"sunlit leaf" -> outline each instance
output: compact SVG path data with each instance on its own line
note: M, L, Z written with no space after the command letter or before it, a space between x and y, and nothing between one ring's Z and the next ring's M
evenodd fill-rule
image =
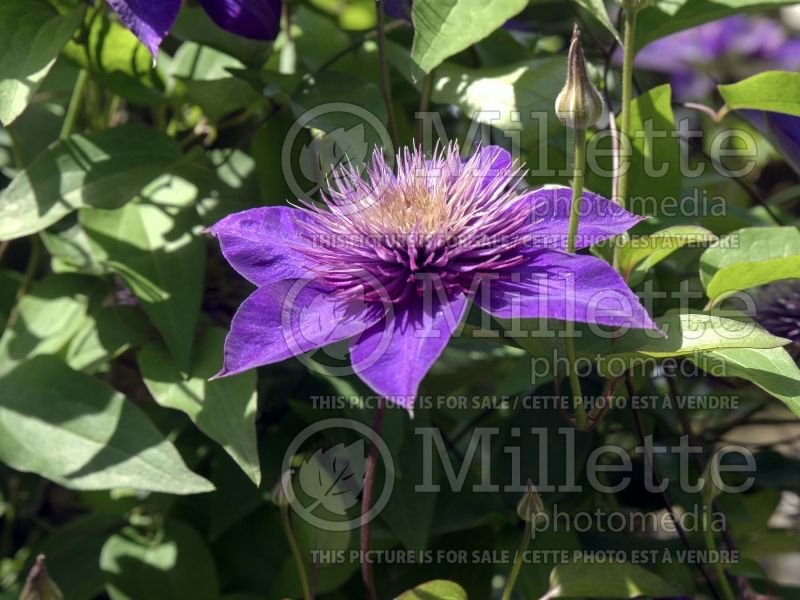
M412 15L415 31L412 54L414 60L425 73L429 72L440 64L447 58L486 37L527 6L527 0L416 0L412 7Z
M701 257L700 266L700 278L711 301L717 302L729 293L763 285L777 280L796 278L800 272L800 230L794 227L757 227L743 229L730 234L705 251Z
M34 94L54 63L59 52L80 25L86 8L79 7L64 15L60 15L47 0L3 0L0 4L0 123L7 126L24 111Z
M100 555L100 566L106 577L106 590L112 600L137 600L143 598L155 600L217 600L219 596L219 585L213 557L207 545L198 532L179 521L171 520L164 530L150 536L130 527L110 537L104 546Z
M646 272L681 248L687 246L707 245L719 239L713 233L702 227L690 225L670 227L647 236L634 237L623 242L619 256L621 271L626 274L631 285L635 285L641 281Z
M458 584L454 582L445 580L433 580L422 584L398 596L396 600L467 600L468 597L466 591Z
M125 126L88 135L77 134L57 144L19 173L0 195L0 240L14 239L35 233L55 223L71 212L85 205L105 208L113 208L122 206L154 179L181 160L181 154L178 145L165 135L153 130L136 126Z
M790 354L784 348L759 349L741 348L739 349L721 349L688 356L687 358L715 377L737 377L750 381L770 394L784 402L796 415L800 416L800 369Z
M550 589L540 600L555 598L616 598L665 597L679 596L683 595L679 589L653 573L637 565L623 563L589 564L575 563L556 566L550 574Z
M83 209L80 218L99 260L123 279L133 292L162 336L182 371L189 368L195 325L200 314L205 258L205 243L196 230L198 224L195 211L178 208L174 209L142 199L118 210Z
M102 381L72 370L55 357L39 356L23 363L10 373L0 378L0 460L17 470L35 473L68 488L83 490L106 490L121 487L178 494L193 494L213 491L213 485L189 470L174 447L135 405Z
M256 375L254 370L232 377L210 381L208 380L221 369L225 331L213 328L198 339L189 377L185 379L164 347L158 344L147 345L138 355L139 364L147 387L158 403L162 406L179 410L187 414L197 426L225 449L257 486L261 478L255 428L256 410Z
M771 71L761 73L734 84L718 86L719 92L730 109L751 109L782 113L800 116L800 73L781 71Z

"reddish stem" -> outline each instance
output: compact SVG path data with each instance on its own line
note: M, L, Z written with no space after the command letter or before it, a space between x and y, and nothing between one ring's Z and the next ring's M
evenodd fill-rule
M371 542L371 523L369 517L369 513L371 506L377 460L377 439L381 432L384 414L384 406L380 400L376 410L372 428L373 432L365 473L365 483L362 496L362 508L360 530L360 537L362 568L362 577L369 600L377 600L372 564L368 559Z

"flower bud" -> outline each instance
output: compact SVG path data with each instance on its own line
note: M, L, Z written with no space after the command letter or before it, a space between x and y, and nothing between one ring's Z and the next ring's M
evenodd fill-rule
M715 454L708 463L703 474L703 482L704 484L702 492L703 498L706 504L712 504L717 497L721 494L721 490L716 486L716 481L721 481L718 461Z
M291 483L292 471L288 470L283 473L281 477L272 489L271 496L272 501L278 508L285 508L290 505L292 498L292 490Z
M580 31L576 24L568 56L567 83L556 99L556 112L559 119L566 125L575 129L585 129L595 124L602 115L604 103L602 97L589 78L584 54L580 39Z
M20 596L20 600L63 600L62 592L50 578L45 565L45 555L39 555L27 578L24 588Z
M521 520L531 523L537 519L537 516L544 512L544 508L540 497L531 480L528 480L525 493L517 505L517 513Z

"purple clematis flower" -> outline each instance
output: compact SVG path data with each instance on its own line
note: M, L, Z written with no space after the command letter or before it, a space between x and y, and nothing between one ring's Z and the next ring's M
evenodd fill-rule
M636 55L636 67L670 74L675 99L697 101L711 94L719 83L744 78L765 70L800 70L800 38L789 38L781 25L776 21L766 18L737 15L680 32L649 44ZM791 115L751 110L746 110L739 113L765 136L793 168L800 173L800 118Z
M399 152L396 176L376 149L364 179L351 167L340 167L323 206L304 204L304 208L264 207L230 215L210 228L230 265L259 288L238 309L225 344L223 368L218 376L232 375L262 365L278 362L336 341L348 340L353 371L379 394L411 411L419 384L459 327L471 301L496 318L546 318L602 324L613 327L656 328L637 298L614 269L600 258L565 253L571 196L569 188L552 187L530 192L519 189L523 173L506 151L496 147L481 148L464 162L453 144L427 160L420 150ZM578 240L582 248L624 232L642 219L595 194L585 193Z
M780 113L752 110L740 110L740 114L768 139L775 149L786 161L793 168L800 174L800 117Z
M670 75L674 96L680 100L698 100L710 94L718 83L740 79L768 69L793 70L800 68L800 38L789 38L780 24L772 19L737 15L677 33L652 42L637 54L635 61L636 67L665 73Z
M280 30L281 0L200 0L200 3L213 21L223 29L244 37L262 40L272 40L276 38ZM107 0L124 25L136 35L155 57L162 42L174 25L181 7L182 0Z
M774 335L789 339L795 344L800 345L800 279L778 281L758 288L753 294L757 309L755 319L765 329Z

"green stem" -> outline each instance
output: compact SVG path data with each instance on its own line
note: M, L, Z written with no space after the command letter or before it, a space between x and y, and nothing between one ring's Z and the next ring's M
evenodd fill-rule
M704 536L706 548L709 553L709 559L717 549L711 525L713 515L711 502L704 502ZM709 562L711 562L723 594L726 600L736 600L726 575L722 564L717 559Z
M630 162L628 158L631 147L631 106L633 98L633 72L635 53L635 41L636 25L638 10L630 9L625 12L625 27L623 45L624 53L622 79L622 99L617 164L617 180L616 184L617 196L614 200L624 208L627 206L628 192L628 173L630 169ZM621 248L620 239L616 239L614 244L613 265L619 271L619 264Z
M524 561L524 555L528 548L532 537L532 522L526 521L523 538L519 548L502 596L502 600L510 600L513 589Z
M27 293L35 277L38 268L41 251L41 242L39 236L31 236L31 249L25 273L15 298L15 303L6 321L6 330L12 329L19 315L19 304L22 299Z
M568 232L567 245L567 252L572 253L576 251L576 241L580 217L584 183L586 155L586 130L581 128L575 128L575 137L574 169L571 210ZM575 332L574 322L567 320L565 330L565 348L569 364L569 377L576 413L576 425L578 429L584 429L589 425L583 401L583 396L577 369L576 355L574 342Z
M8 132L11 144L11 147L15 168L22 171L25 167L24 155L22 149L19 139L14 130L11 126L7 126L6 131Z
M59 138L63 140L69 137L74 130L83 100L84 93L85 93L88 81L88 71L82 68L78 75L68 107Z
M635 54L634 46L637 15L637 10L628 10L625 14L624 49L622 80L622 101L620 121L620 157L617 189L618 195L617 200L624 208L627 204L629 160L622 161L622 157L627 155L622 149L630 149L631 107L633 96L633 66Z
M280 507L280 509L284 531L292 553L295 562L303 592L303 596L304 600L312 600L312 595L307 573L305 567L291 524L288 504Z
M568 229L567 252L571 253L575 253L577 244L576 241L578 230L580 216L585 174L586 152L586 133L585 129L574 129L575 133L575 147L571 211Z
M433 71L427 74L423 82L423 86L419 104L416 141L417 144L424 148L424 144L425 140L423 140L425 117L424 114L430 109L430 98L432 89L433 77Z
M391 85L387 55L386 54L386 34L385 13L383 4L384 0L376 0L377 32L378 52L379 56L381 88L384 101L387 110L388 126L390 137L395 147L397 146L398 136L391 90Z

